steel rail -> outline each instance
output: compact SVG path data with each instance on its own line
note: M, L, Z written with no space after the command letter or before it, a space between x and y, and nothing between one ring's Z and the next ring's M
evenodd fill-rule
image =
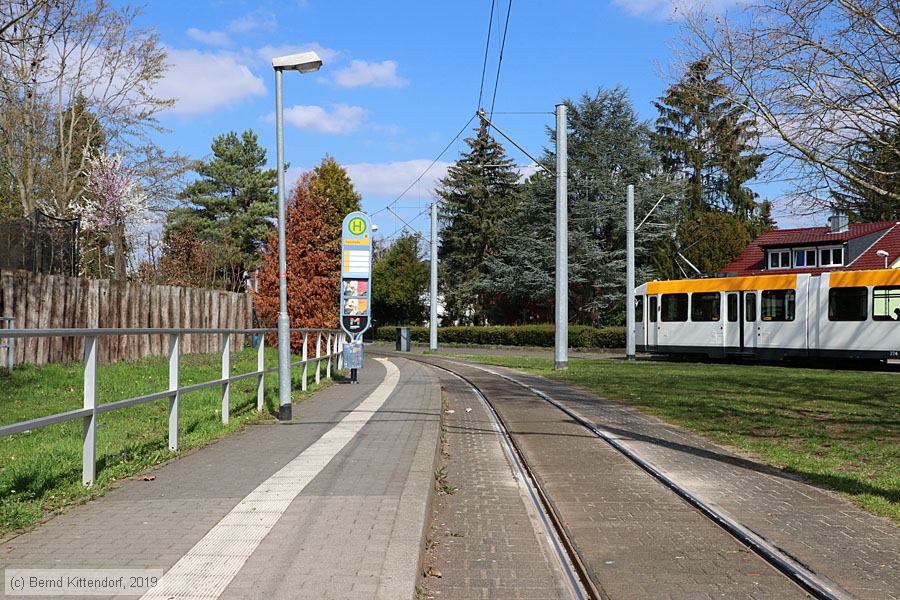
M419 362L444 371L464 382L483 403L496 429L500 434L505 454L529 492L529 496L546 532L561 565L573 596L579 600L609 600L609 596L598 587L589 576L589 572L564 527L561 519L529 465L522 451L509 432L507 425L481 389L468 378L448 368L421 359ZM416 359L408 357L411 361Z
M543 399L564 413L618 451L634 464L650 475L763 559L769 564L813 596L819 600L853 600L854 596L801 565L760 536L723 511L719 510L713 505L704 501L674 481L651 463L645 460L619 441L611 434L566 406L545 392L507 375L476 365L443 359L458 364L474 368L516 384Z

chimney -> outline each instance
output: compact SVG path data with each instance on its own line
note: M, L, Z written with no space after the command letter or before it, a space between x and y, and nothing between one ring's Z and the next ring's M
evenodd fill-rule
M847 232L849 229L849 220L847 214L835 212L828 220L830 225L831 230L830 233L835 234Z

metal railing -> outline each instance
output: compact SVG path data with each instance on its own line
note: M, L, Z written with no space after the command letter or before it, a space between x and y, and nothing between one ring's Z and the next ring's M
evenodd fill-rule
M14 337L10 336L6 336L1 339L5 339L5 343L0 345L0 349L5 349L6 353L6 357L5 364L8 371L12 371L15 363L15 346ZM6 324L5 330L10 331L14 329L15 319L14 317L0 317L0 322L5 322Z
M83 419L82 479L85 486L92 485L96 477L96 438L97 418L101 414L136 405L165 399L169 399L168 428L168 446L171 451L178 451L179 402L183 394L221 386L221 417L223 424L229 423L231 383L257 377L257 411L264 409L264 378L266 373L278 372L278 367L264 368L265 333L276 331L272 329L125 328L99 328L93 329L12 329L5 333L11 342L17 338L54 337L84 337L83 384L83 408L0 426L0 437L7 436L76 419ZM98 341L100 337L122 335L167 335L169 340L168 349L168 389L121 400L97 404ZM189 334L222 335L221 364L221 378L185 386L179 384L181 336ZM343 364L342 350L347 336L339 330L323 329L291 329L291 333L301 333L303 337L302 360L292 362L291 367L302 366L301 390L306 390L310 363L314 363L314 380L318 384L323 361L326 378L331 378L333 361L336 369L341 369ZM255 334L259 336L256 371L231 375L231 338L233 334ZM311 335L315 335L315 356L310 358L307 349Z

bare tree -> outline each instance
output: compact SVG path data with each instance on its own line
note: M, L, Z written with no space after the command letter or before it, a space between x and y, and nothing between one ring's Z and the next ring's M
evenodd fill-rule
M10 164L24 212L28 213L38 206L63 214L84 195L87 162L92 152L100 147L119 155L142 177L148 177L148 189L157 187L161 179L184 170L185 163L180 157L164 154L153 141L151 135L163 131L156 116L175 101L156 97L153 86L164 76L167 56L155 33L135 26L136 10L129 6L113 7L105 0L49 0L22 16L11 28L16 34L0 40L0 99L4 103L0 112L0 142ZM0 22L4 22L31 3L21 0L0 0Z
M884 173L873 166L854 169L850 164L856 148L863 143L900 156L900 147L887 148L885 132L900 128L900 4L895 0L752 0L731 18L695 12L686 15L680 45L685 63L704 57L724 79L727 99L749 111L755 118L774 159L772 165L781 173L791 173L799 197L807 198L805 208L814 209L830 203L830 192L847 182L885 198L900 202L900 193L878 183L886 177L900 177L900 172Z

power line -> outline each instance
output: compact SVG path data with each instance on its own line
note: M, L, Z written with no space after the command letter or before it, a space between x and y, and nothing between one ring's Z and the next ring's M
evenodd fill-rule
M490 116L493 116L494 109L498 88L499 80L504 52L510 16L511 10L512 0L509 0L508 6L500 50L496 75L493 94L491 106Z
M482 104L483 93L487 62L488 58L490 43L493 19L493 15L494 13L496 0L492 0L489 23L484 55L483 67L481 79L478 103L476 109L481 108Z
M446 152L457 140L471 123L478 115L477 114L472 116L435 158L423 172L414 180L393 200L386 206L371 214L371 216L376 215L383 211L388 210L393 206L428 173Z

